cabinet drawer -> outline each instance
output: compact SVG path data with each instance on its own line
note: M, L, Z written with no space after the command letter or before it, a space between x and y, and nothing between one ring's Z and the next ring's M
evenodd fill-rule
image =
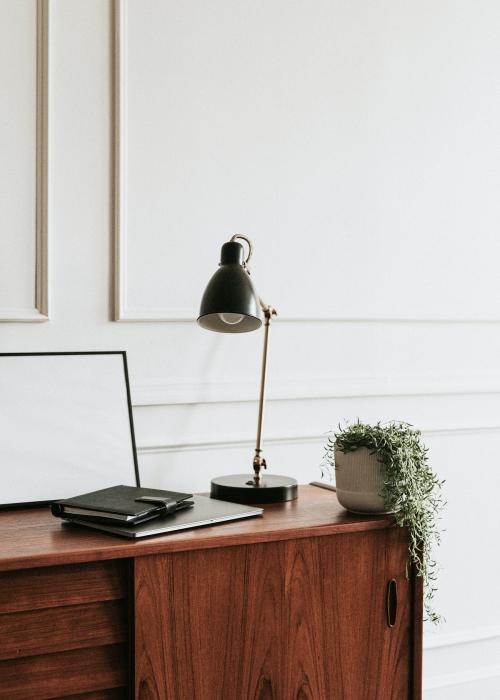
M16 700L60 698L76 692L83 693L123 686L127 684L126 650L124 646L112 645L97 648L80 650L5 661L0 663L0 700Z
M110 561L76 565L69 565L0 573L0 613L6 613L86 603L125 598L127 590L127 563L122 561Z
M30 656L37 654L127 642L126 601L105 601L96 603L38 610L0 615L0 628L2 632L0 639L0 660Z

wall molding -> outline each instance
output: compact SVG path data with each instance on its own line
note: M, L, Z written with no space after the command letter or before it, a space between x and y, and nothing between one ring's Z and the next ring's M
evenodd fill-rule
M127 185L126 112L126 90L127 86L125 57L126 27L126 9L125 0L113 0L113 7L113 148L113 225L114 247L114 282L113 321L131 320L127 311L127 214L126 210L127 196L126 189Z
M424 650L429 650L473 643L494 639L500 639L500 626L494 626L490 627L482 627L469 630L463 630L458 632L441 634L430 634L424 635Z
M49 79L48 75L49 9L49 0L36 0L37 29L36 70L36 229L35 234L36 256L36 262L34 286L35 290L35 306L31 308L0 308L0 322L43 322L49 320L48 261L48 87Z
M500 372L470 372L459 374L451 374L435 373L392 376L373 375L306 377L289 377L281 379L270 378L266 390L267 400L272 401L403 396L493 394L500 393ZM195 377L169 380L160 379L144 383L132 383L132 402L134 406L218 403L236 403L258 400L258 377L252 380L230 381L201 381Z
M423 684L424 690L428 691L447 687L456 686L494 678L500 678L500 664L489 666L442 674L434 678L427 681L425 679Z
M36 309L43 320L49 320L48 249L48 125L49 118L48 109L49 87L49 0L37 0L37 202L36 233L37 237L36 252L37 265L36 270Z
M252 448L255 444L255 438L246 434L238 436L232 435L215 439L207 436L200 436L187 442L151 444L137 444L138 455L145 455L216 450L223 450L245 448ZM500 425L490 425L488 426L473 426L439 427L421 430L423 437L453 437L467 435L475 435L496 434L500 433ZM264 438L265 445L322 444L326 443L328 433L312 433L281 435L273 435ZM460 644L476 640L461 636L458 641L429 641L428 649L455 644ZM490 637L480 636L481 640ZM491 636L497 636L496 632Z
M114 281L113 286L114 292L112 320L120 322L137 323L193 323L196 319L192 309L178 308L167 306L163 308L134 308L129 306L127 296L127 159L127 0L114 0L113 5L113 115L113 222L114 254L113 269ZM280 316L279 323L385 323L396 324L419 323L468 324L500 324L500 317L496 316L491 317L450 315L397 317L383 315L374 317L333 315L325 314L311 317L295 316Z
M181 443L138 445L137 450L140 455L144 455L170 453L241 448L251 448L255 446L255 438L248 438L247 435L243 437L228 437L216 440L209 438L199 438L189 442ZM273 436L267 437L264 441L266 445L282 445L297 444L316 443L326 440L326 435L319 435L315 433L310 434L279 436Z
M492 642L499 644L500 638L500 627L495 627L485 627L461 631L449 634L424 636L424 653L427 655L440 650L456 646L477 645L477 654L468 654L468 658L477 658L478 664L456 671L447 671L424 679L424 690L432 690L481 681L493 678L500 677L500 664L483 665L484 658L488 656L480 646Z
M273 322L291 324L302 323L317 324L383 324L400 325L404 324L431 325L439 324L448 325L500 325L500 318L476 316L476 318L443 316L444 317L421 317L415 316L401 317L379 316L375 317L325 316L312 316L306 317L281 315ZM186 309L132 309L123 304L119 307L121 316L114 321L120 321L138 323L177 323L182 324L195 323L196 319L195 314L190 315ZM120 275L115 278L120 280L119 291L122 296L122 300L126 300L126 269L115 262L115 273L117 269ZM125 261L126 255L124 248L125 237L122 233L116 240L115 250L119 249L116 260L121 256Z

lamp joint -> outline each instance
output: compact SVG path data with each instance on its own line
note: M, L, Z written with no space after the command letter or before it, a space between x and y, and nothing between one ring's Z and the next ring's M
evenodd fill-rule
M267 469L267 464L265 458L260 454L262 450L260 448L256 448L255 455L253 460L254 478L255 483L258 484L260 480L260 473L262 469Z
M265 320L265 325L269 326L273 318L277 316L277 310L270 305L265 303L260 297L259 300Z

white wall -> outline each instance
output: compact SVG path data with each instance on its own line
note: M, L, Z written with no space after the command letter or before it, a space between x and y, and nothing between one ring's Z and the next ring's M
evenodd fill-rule
M219 245L236 231L248 234L256 245L253 275L261 293L283 313L272 329L265 453L271 469L307 481L318 477L325 432L343 419L406 419L423 429L434 466L446 481L447 508L438 604L448 622L426 635L425 678L428 699L495 698L500 694L499 520L497 455L500 449L500 285L498 281L500 99L496 74L500 59L500 7L494 0L309 2L164 2L125 0L121 6L119 71L113 72L114 14L105 0L50 0L48 143L49 322L35 323L44 312L34 281L36 239L34 170L35 86L36 47L29 48L25 37L34 38L36 0L0 0L1 26L22 40L14 64L25 82L1 94L13 121L26 104L32 120L19 121L2 160L1 196L22 197L23 207L2 208L0 289L8 300L0 317L27 317L29 321L0 323L0 351L127 349L143 482L180 489L207 489L210 476L250 468L255 423L261 335L225 336L206 333L193 323L202 289L217 265ZM4 171L28 142L32 160L24 158L15 189ZM120 244L116 262L112 233L116 211ZM119 167L114 176L114 137L119 137ZM114 263L120 295L113 306Z

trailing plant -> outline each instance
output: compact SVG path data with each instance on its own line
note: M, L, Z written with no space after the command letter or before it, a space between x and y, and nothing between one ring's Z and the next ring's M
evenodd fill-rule
M385 480L381 495L387 509L393 511L398 526L407 527L409 534L409 554L411 562L415 565L417 575L422 577L424 585L424 606L427 619L437 624L441 618L433 609L433 597L436 590L437 564L432 554L432 544L440 544L440 532L437 525L440 513L445 504L441 492L443 482L434 473L428 463L427 448L423 445L420 432L407 423L401 422L378 423L374 426L359 422L343 427L339 425L338 431L329 434L323 465L329 473L335 466L335 448L345 453L352 452L364 447L370 450L385 467Z

